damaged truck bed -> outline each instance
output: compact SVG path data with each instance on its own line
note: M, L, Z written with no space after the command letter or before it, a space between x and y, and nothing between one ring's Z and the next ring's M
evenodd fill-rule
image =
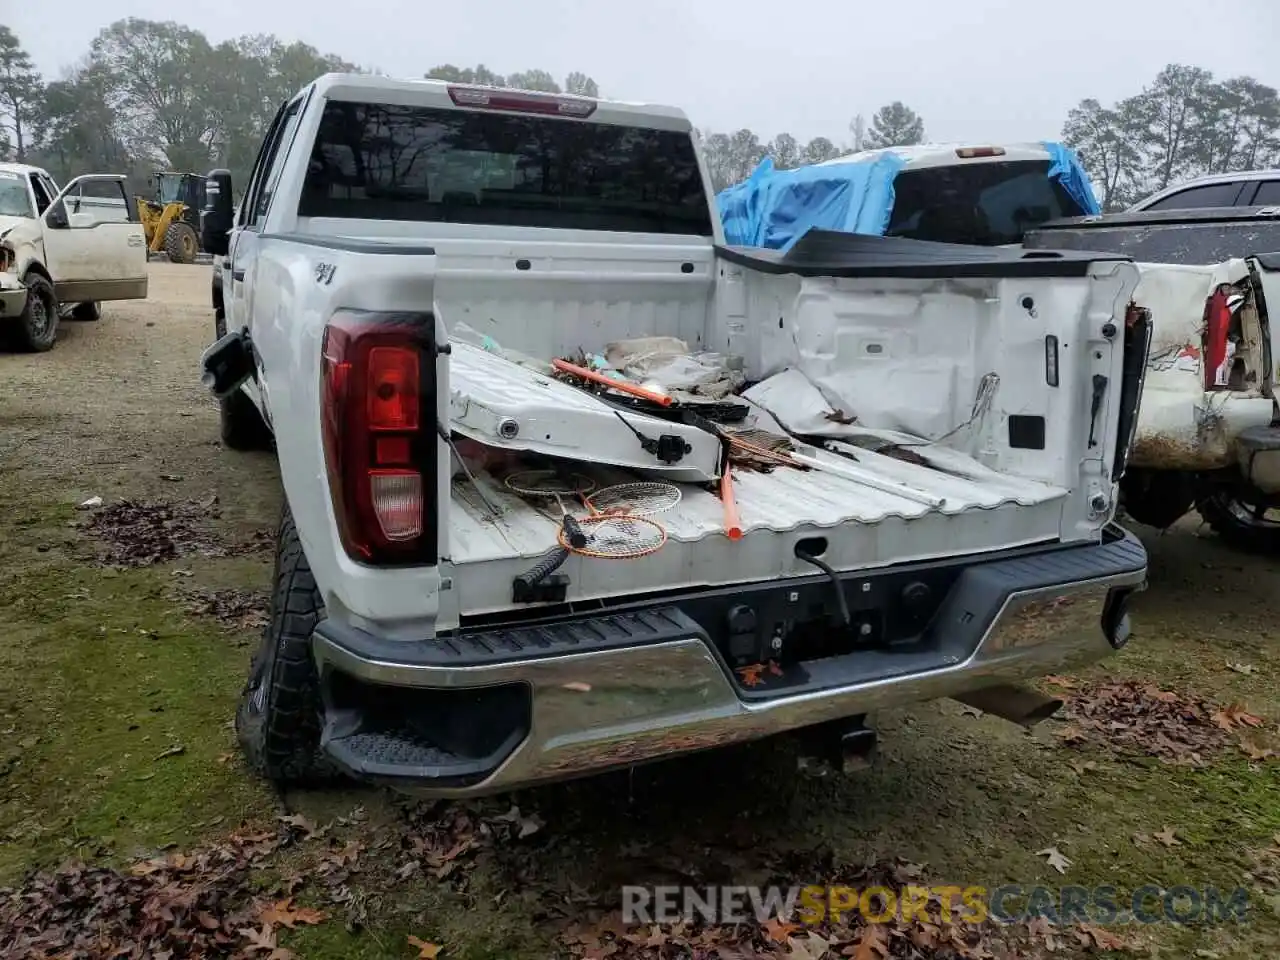
M1139 274L1125 256L981 248L811 231L784 253L725 246L707 171L687 117L676 108L385 77L328 75L281 108L239 208L266 216L206 237L216 256L214 308L227 333L204 356L230 447L271 428L288 506L279 532L276 610L252 669L236 724L251 766L279 784L302 779L317 756L356 778L443 797L494 792L786 731L806 730L828 748L866 741L869 710L950 695L1019 722L1040 719L1058 705L1013 684L1096 660L1129 642L1128 600L1145 583L1146 551L1112 521L1136 417L1148 318L1127 308ZM207 224L232 222L230 175L222 170Z

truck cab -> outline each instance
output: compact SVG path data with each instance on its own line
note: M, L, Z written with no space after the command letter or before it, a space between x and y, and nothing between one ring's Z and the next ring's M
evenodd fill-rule
M77 177L61 189L44 169L21 164L0 164L0 333L20 349L40 351L52 348L63 313L78 319L98 319L100 301L146 298L147 292L147 260L142 228L135 217L124 175L93 174Z

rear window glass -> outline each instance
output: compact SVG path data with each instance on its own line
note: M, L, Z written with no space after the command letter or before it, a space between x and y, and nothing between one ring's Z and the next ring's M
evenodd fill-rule
M300 216L478 224L711 236L711 215L690 134L554 118L406 106L332 101L326 104L312 153L299 208Z
M1054 218L1080 216L1086 213L1056 180L1049 179L1049 160L981 163L903 171L894 180L895 199L887 235L944 242L994 246L1021 243L1026 231Z

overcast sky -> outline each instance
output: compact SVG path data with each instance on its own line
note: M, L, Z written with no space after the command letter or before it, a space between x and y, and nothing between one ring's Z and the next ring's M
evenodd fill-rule
M975 141L1055 138L1068 109L1085 96L1108 102L1137 92L1169 61L1202 66L1223 77L1243 74L1280 86L1280 4L1273 0L1078 0L1072 4L1032 0L902 0L879 4L846 0L479 0L328 0L220 0L207 6L159 0L0 0L0 19L14 30L46 76L54 77L83 54L100 28L118 18L178 19L217 42L243 33L274 33L398 76L419 76L436 63L484 64L501 73L543 67L560 79L574 69L593 75L605 96L677 104L700 126L725 131L748 125L766 139L785 129L802 140L819 135L846 140L849 119L898 98L923 115L929 139Z

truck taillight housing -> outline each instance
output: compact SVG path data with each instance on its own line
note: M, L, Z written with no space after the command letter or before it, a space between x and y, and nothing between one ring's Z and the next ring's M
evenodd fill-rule
M438 508L436 501L437 440L435 319L430 313L381 313L353 310L336 311L326 326L322 344L321 387L322 430L328 481L338 529L347 554L359 562L374 565L419 565L436 563Z
M1206 301L1204 317L1204 338L1202 356L1204 387L1207 391L1226 389L1228 380L1227 368L1229 345L1229 335L1232 319L1232 313L1229 301L1230 288L1224 285L1219 287Z

